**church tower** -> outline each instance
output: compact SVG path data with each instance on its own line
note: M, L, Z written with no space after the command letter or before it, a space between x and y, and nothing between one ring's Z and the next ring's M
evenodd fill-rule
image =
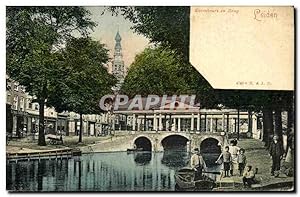
M115 91L119 91L123 82L124 82L125 72L124 63L122 53L121 41L122 39L118 31L115 37L115 45L113 62L112 67L112 74L116 77L118 81L115 88L114 87Z

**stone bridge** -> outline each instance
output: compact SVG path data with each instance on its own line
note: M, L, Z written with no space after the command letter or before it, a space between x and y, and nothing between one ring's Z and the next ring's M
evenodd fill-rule
M204 142L206 142L206 144L210 144L215 143L222 148L225 144L226 144L224 135L223 134L222 136L220 132L200 132L196 133L180 132L163 132L165 131L157 132L151 132L147 131L149 132L139 132L128 134L132 136L132 138L127 140L129 140L127 144L131 147L134 147L134 145L138 146L137 142L142 139L144 143L148 141L149 146L151 147L151 151L157 152L164 151L164 144L166 144L168 140L174 140L178 139L181 141L186 141L186 146L189 152L190 151L197 147L201 150L201 146L205 146ZM176 137L176 139L173 138Z
M148 131L144 132L122 131L116 131L112 137L108 139L92 145L86 146L79 148L84 152L91 152L89 151L98 152L106 152L125 151L129 148L133 148L135 146L138 148L142 148L149 151L160 152L165 150L166 146L170 143L174 145L183 145L189 152L195 148L200 148L201 152L205 149L209 152L211 147L217 148L220 151L224 145L228 145L226 139L220 132L203 132L193 133L161 131L160 132Z

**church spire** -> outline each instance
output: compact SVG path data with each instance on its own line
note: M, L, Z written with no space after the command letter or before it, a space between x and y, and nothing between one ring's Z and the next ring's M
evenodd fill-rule
M115 42L116 40L115 46L113 63L112 68L112 74L116 77L118 81L116 87L114 88L116 91L120 90L120 88L124 80L125 74L124 64L123 59L122 52L121 41L122 39L120 35L119 30L118 30L115 37Z
M116 43L117 42L121 42L122 39L119 33L119 30L118 30L116 35L115 38Z

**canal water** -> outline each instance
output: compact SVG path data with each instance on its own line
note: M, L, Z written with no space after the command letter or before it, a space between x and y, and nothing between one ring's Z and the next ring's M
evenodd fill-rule
M169 151L156 153L152 152L142 152L132 153L122 152L85 154L79 157L75 157L67 159L23 161L15 162L8 162L6 168L7 178L7 190L14 191L175 191L175 180L174 175L176 170L189 165L190 156L187 152ZM203 155L205 159L210 171L219 171L219 167L214 164L217 155ZM211 178L215 178L214 175L211 174Z

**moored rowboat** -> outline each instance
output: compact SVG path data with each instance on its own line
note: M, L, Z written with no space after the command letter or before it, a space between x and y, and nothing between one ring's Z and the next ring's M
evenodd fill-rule
M207 176L206 175L202 175L202 178L199 180L194 180L195 176L195 172L193 169L189 168L182 168L175 173L175 181L177 186L176 188L177 190L190 191L203 191L212 190L215 186L215 181Z

